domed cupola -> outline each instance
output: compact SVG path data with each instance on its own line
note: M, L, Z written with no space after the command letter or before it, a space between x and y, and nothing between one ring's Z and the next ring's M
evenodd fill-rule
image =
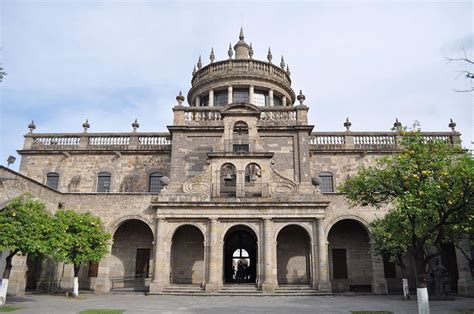
M232 44L229 45L228 58L220 61L216 60L216 56L212 48L209 56L210 62L205 66L200 55L192 73L191 88L188 93L187 100L190 106L203 107L213 107L226 106L232 104L246 103L262 107L279 107L292 106L296 100L296 95L292 89L289 68L285 68L283 57L280 66L272 63L270 49L266 61L253 59L254 51L251 43L249 44L245 41L243 29L241 27L238 41L232 48Z

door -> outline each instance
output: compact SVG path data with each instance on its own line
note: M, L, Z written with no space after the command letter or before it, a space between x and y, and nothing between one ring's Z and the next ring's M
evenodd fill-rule
M137 249L136 258L136 263L135 276L138 277L148 277L149 270L150 254L150 249L139 249L141 248Z

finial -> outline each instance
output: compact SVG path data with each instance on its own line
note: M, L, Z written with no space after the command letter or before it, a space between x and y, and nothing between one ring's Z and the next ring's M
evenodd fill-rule
M244 40L244 36L243 29L241 26L239 37L239 40Z
M283 71L285 69L285 65L284 58L282 55L281 59L280 66L282 69Z
M136 118L135 120L132 124L133 132L136 132L139 127L139 124Z
M401 121L400 123L397 117L396 120L394 124L393 125L395 129L399 130L402 126Z
M193 70L192 75L194 76L196 72L196 68L195 64Z
M233 51L231 43L230 42L229 47L228 53L229 59L232 59L233 53Z
M270 47L269 47L267 55L267 59L270 64L272 60L272 55Z
M211 63L213 63L215 59L214 51L212 47L211 51L210 58Z
M249 54L249 58L252 59L253 54L254 54L252 46L252 43L250 43Z
M290 68L289 70L289 65L287 65L286 68L286 73L289 77L291 75Z
M303 103L305 99L305 95L303 94L301 89L300 88L300 92L298 96L297 95L297 99L300 103L300 105L303 105Z
M36 126L34 122L34 121L33 119L29 125L28 124L29 132L29 133L33 133L33 132L36 128Z
M179 106L181 106L183 101L185 100L185 98L182 94L182 91L180 91L178 96L176 98L177 101Z
M345 124L343 124L346 129L347 132L350 132L350 128L352 124L349 120L349 118L347 117L345 122L343 123Z
M201 56L200 54L197 64L197 68L200 69L202 68L202 65Z
M452 118L451 117L450 122L448 126L450 126L448 127L452 129L452 132L455 132L456 123L454 122Z
M83 122L82 126L84 129L84 133L87 133L88 129L89 127L90 129L90 125L87 118L84 123Z

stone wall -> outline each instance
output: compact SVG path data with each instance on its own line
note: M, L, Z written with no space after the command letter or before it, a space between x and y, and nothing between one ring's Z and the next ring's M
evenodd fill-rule
M309 284L310 267L309 263L310 255L310 240L305 230L297 226L289 226L281 230L277 239L277 274L278 284Z

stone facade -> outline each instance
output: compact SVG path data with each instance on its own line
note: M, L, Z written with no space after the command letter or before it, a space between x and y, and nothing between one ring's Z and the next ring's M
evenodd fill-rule
M397 132L352 132L346 123L347 132L314 132L308 121L304 94L293 92L289 69L282 60L280 65L273 65L270 51L267 61L254 60L251 46L247 45L241 32L238 43L229 52L229 59L215 62L211 53L211 63L205 66L199 61L194 71L186 107L181 92L173 109L174 118L168 132L142 133L136 120L131 133L88 133L89 123L84 123L84 133L50 134L34 133L35 125L30 124L30 133L26 134L19 174L0 167L0 205L23 192L30 192L43 201L51 212L65 208L94 213L103 219L106 229L114 236L110 252L98 265L83 265L80 275L80 286L102 294L114 290L141 290L157 293L194 286L210 293L218 293L228 284L252 283L259 292L274 293L277 289L306 286L314 292L327 293L334 291L368 291L384 293L401 289L400 270L388 277L390 265L371 253L368 224L386 211L373 208L351 207L336 188L360 167L373 164L376 158L399 151ZM47 289L70 288L73 268L18 255L15 259L9 293L22 294L26 288ZM472 277L460 255L456 254L459 276L459 293L473 294ZM424 133L427 137L443 139L455 145L460 145L459 132ZM318 176L321 185L312 185Z

